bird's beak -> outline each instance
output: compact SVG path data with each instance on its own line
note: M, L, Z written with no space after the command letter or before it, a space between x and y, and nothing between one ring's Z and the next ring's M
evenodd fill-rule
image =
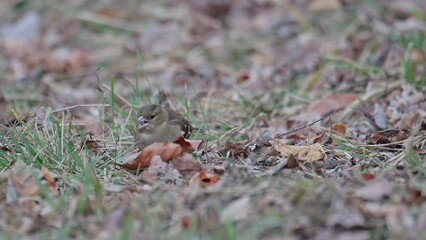
M138 130L140 131L144 129L148 126L148 122L143 116L139 116L138 119Z

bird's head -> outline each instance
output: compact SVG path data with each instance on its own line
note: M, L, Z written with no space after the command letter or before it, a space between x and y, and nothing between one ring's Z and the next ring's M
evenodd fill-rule
M167 121L167 112L161 107L158 105L150 104L142 107L140 109L138 113L137 125L137 129L138 131L142 131L152 129L162 124Z

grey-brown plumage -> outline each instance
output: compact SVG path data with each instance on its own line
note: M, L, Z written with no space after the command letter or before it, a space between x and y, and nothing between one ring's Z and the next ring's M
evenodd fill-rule
M136 144L141 150L147 146L155 142L162 142L167 141L172 142L182 136L186 138L189 137L192 131L192 127L189 121L185 119L182 115L175 111L158 105L150 104L141 107L138 113L137 126L134 136Z

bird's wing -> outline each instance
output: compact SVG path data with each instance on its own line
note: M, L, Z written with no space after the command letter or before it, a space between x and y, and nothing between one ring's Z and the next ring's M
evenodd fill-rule
M183 117L183 116L178 113L174 111L170 111L169 113L170 115L170 119L173 119L168 122L169 125L179 125L181 129L184 133L183 136L184 138L188 138L190 135L193 129L190 122Z

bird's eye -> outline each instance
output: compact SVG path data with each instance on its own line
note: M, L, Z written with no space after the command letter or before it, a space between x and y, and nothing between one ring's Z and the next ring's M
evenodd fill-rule
M153 114L149 116L151 117L150 118L152 119L156 116Z

